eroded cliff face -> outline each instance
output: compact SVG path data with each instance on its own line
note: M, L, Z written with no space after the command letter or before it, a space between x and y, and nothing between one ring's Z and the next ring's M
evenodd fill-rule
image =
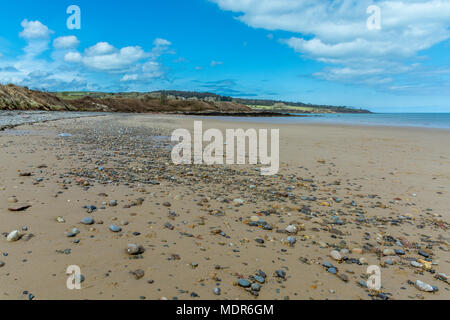
M37 110L60 111L95 111L118 112L198 112L213 111L236 112L250 112L251 108L241 104L230 102L223 102L176 100L161 101L160 99L122 98L111 98L99 99L88 97L83 97L79 99L65 100L51 93L38 91L10 84L11 85L0 85L0 110Z

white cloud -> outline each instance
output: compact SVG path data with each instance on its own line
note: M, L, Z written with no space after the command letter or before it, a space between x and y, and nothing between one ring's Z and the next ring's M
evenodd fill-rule
M80 41L76 38L78 37L71 35L73 36L64 36L56 38L53 42L53 44L54 48L59 49L72 49L77 47L80 43Z
M361 68L362 72L355 72L356 79L367 69L379 69L381 74L395 72L415 66L416 60L422 51L430 48L450 38L450 0L380 0L374 2L370 0L342 0L338 1L322 0L211 0L219 5L221 9L236 12L240 21L254 28L261 28L272 31L281 30L295 33L299 35L281 41L305 57L319 61L338 65L342 72L336 72L337 68L325 70L315 75L326 78L327 73L331 72L328 78L338 79L342 74L343 80L351 78L347 71ZM368 19L367 8L374 4L381 8L381 30L369 30L366 24Z
M130 81L134 81L138 80L139 76L138 74L126 74L122 77L121 81L123 82Z
M117 50L112 46L112 45L106 42L100 42L95 45L90 47L85 50L85 55L88 56L93 56L106 55L112 53Z
M222 65L223 63L224 62L212 60L210 64L212 68L213 67L214 67L218 65Z
M134 87L144 87L155 78L163 78L165 74L163 66L158 60L161 55L167 53L171 45L170 41L161 38L155 39L153 48L148 51L139 46L127 46L119 49L107 42L99 42L82 51L75 49L80 45L80 41L74 36L62 36L54 39L52 49L48 56L41 56L44 51L48 50L53 32L49 28L39 21L30 21L26 19L22 21L23 30L18 35L28 43L23 49L24 54L14 57L7 57L0 59L0 83L12 83L33 88L52 90L108 90L119 88L126 90L128 83L125 87L123 83L127 82Z
M65 54L64 59L67 62L78 63L82 61L82 57L80 53L78 52L69 52Z
M158 38L154 40L153 44L156 46L170 46L171 44L171 42L165 39L159 38Z
M48 27L44 25L39 21L29 21L25 19L21 22L21 26L25 29L19 33L20 37L21 37L28 40L37 39L41 39L48 38L53 32Z

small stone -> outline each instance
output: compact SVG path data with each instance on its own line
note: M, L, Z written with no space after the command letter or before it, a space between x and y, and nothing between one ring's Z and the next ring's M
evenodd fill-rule
M128 244L127 249L127 253L130 255L137 255L142 253L146 250L140 245L134 244Z
M114 207L118 205L118 202L115 200L111 200L110 202L109 200L109 205L110 207Z
M337 261L341 261L343 258L339 252L335 250L334 250L330 252L330 256L335 260Z
M112 224L112 225L109 226L109 229L113 232L117 232L115 233L120 232L122 231L122 228L118 226Z
M87 217L81 220L82 225L83 224L86 225L90 225L94 224L94 219L91 217Z
M142 278L143 276L144 278L145 273L142 269L138 269L130 273L133 275L134 275L135 279L138 280Z
M251 289L254 291L260 291L261 287L258 283L254 283L251 285Z
M264 284L265 282L265 278L259 275L255 275L254 277L255 281L260 282L258 283Z
M286 272L283 270L279 269L276 271L276 275L277 277L285 279L286 275Z
M14 212L24 211L32 206L30 205L26 204L28 205L21 205L9 207L8 210Z
M290 235L287 239L288 242L290 246L294 246L294 245L296 242L297 241L295 237L291 236Z
M74 237L80 233L80 232L77 228L73 228L67 235L67 237Z
M437 291L437 288L430 285L426 283L419 280L416 280L415 285L416 288L421 291L428 292L432 292Z
M286 232L289 233L293 234L297 233L297 227L293 225L288 225L285 229Z
M19 231L17 230L13 230L15 231L10 232L7 237L7 241L10 242L14 242L18 240L19 240L20 236Z
M216 295L220 295L221 293L221 289L216 287L216 288L213 289L213 293Z
M420 263L416 261L411 261L410 265L411 264L413 267L420 268L424 266Z
M64 218L63 218L59 216L56 218L56 221L59 223L65 223L65 222Z
M329 267L327 271L333 274L337 274L337 269L334 267Z
M238 279L238 285L242 287L247 288L251 286L250 282L248 280L242 279Z
M235 199L232 201L237 204L243 204L244 202L244 200L239 198Z
M1 269L4 265L5 267L5 262L1 261L0 262L0 267Z
M391 256L395 255L395 250L393 249L388 248L383 250L383 255L386 256Z

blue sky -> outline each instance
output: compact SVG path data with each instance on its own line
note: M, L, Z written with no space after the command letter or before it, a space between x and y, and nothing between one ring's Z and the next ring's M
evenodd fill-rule
M450 112L450 0L375 1L357 0L245 0L170 0L160 1L138 0L97 0L93 1L77 0L21 0L12 2L1 1L0 7L0 83L11 82L39 89L54 90L149 91L163 89L206 91L238 97L253 97L321 104L344 105L367 108L375 111L412 112ZM81 30L67 29L67 7L77 5L81 10ZM376 5L380 11L380 29L368 29L367 20L374 16L366 10L371 5Z

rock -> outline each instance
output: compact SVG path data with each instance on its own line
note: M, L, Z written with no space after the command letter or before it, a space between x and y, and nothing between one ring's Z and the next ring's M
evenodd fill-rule
M334 250L330 252L330 256L335 260L337 261L341 261L343 258L342 256L338 251Z
M167 207L171 207L171 203L169 202L165 202L164 201L163 206Z
M138 280L142 278L145 274L144 270L140 269L138 269L130 273L133 275L134 275L135 279Z
M361 257L359 260L360 264L364 265L367 264L368 264L368 260L364 257Z
M239 198L235 199L232 201L237 204L243 204L244 202L244 200Z
M238 279L238 285L242 287L247 288L251 286L250 282L248 280L244 279Z
M10 232L7 237L7 241L10 242L14 242L18 240L19 240L20 236L19 231L17 230L13 230L15 231Z
M416 261L411 261L410 265L411 264L413 267L420 268L424 266L420 263Z
M386 256L392 256L396 254L394 249L387 248L383 250L383 255Z
M111 200L110 202L109 200L109 205L110 207L114 207L118 205L118 202L115 200Z
M5 267L5 262L1 261L0 262L0 267L1 269L4 265Z
M293 225L288 225L285 229L286 232L289 233L293 234L297 233L297 227Z
M83 224L86 225L90 225L94 224L94 219L91 217L87 217L81 220L82 225Z
M251 285L251 289L254 291L260 291L261 287L258 283L254 283Z
M118 226L112 224L112 225L109 226L109 229L113 232L118 232L122 231L122 228Z
M126 250L129 255L136 255L141 254L146 250L143 247L143 246L135 244L128 244L127 248Z
M359 248L354 248L351 250L353 254L363 254L363 249Z
M65 222L64 218L63 218L59 216L56 218L56 221L59 223L65 223Z
M297 241L295 237L291 236L290 235L287 239L288 242L290 246L294 246L294 245L296 242Z
M436 275L435 278L442 281L449 283L449 278L446 274L442 273L440 273Z
M27 205L29 204L25 205L20 205L16 206L8 207L8 210L14 212L25 211L27 209L31 207L31 205Z
M221 289L217 287L213 289L213 293L216 295L220 295L221 293Z
M437 287L432 286L426 283L419 280L416 280L415 285L416 288L421 291L428 292L433 292L438 291Z
M329 267L327 271L333 274L337 274L337 269L334 267Z
M74 237L80 233L80 232L77 228L73 228L67 235L67 237Z
M283 270L280 269L276 271L276 275L277 277L285 279L286 275L286 272Z
M260 282L258 283L264 284L265 282L265 278L259 275L255 275L254 277L255 281Z

